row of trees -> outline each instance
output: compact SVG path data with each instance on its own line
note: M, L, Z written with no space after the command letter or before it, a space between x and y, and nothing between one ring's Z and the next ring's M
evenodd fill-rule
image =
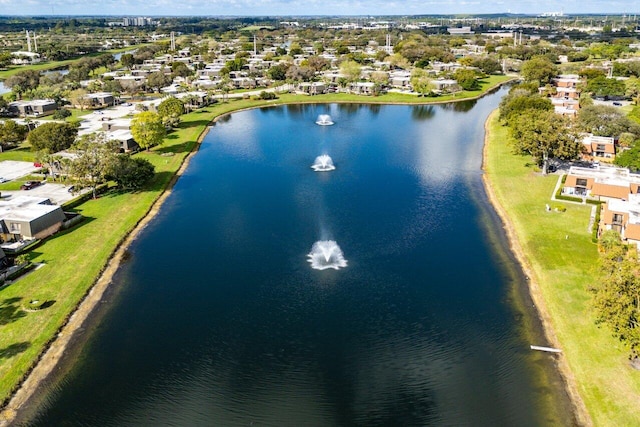
M96 186L113 179L123 190L135 190L141 188L154 174L154 166L145 159L130 156L120 152L120 144L115 141L108 140L104 133L93 133L77 138L77 127L72 124L51 122L43 124L29 132L27 139L32 149L37 152L36 157L44 164L69 177L81 187L91 187L95 197ZM75 158L69 159L54 155L63 150L67 150L75 154Z
M640 355L640 266L636 252L622 242L619 233L614 230L608 230L603 233L599 240L600 262L600 268L601 274L599 282L591 288L593 295L593 303L596 313L596 323L607 326L617 338L623 342L630 349L630 359L637 359Z
M154 176L154 167L148 160L137 157L132 157L127 154L119 153L119 144L114 141L107 140L104 133L83 135L79 140L72 145L71 150L78 156L68 162L68 171L73 180L83 187L90 187L95 198L97 186L111 180L116 182L122 190L138 190Z

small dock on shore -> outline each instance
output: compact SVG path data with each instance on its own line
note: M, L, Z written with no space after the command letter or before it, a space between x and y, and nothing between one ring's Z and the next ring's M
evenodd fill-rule
M554 353L560 353L563 351L562 350L550 347L538 346L532 345L530 346L531 350L533 350L542 351Z

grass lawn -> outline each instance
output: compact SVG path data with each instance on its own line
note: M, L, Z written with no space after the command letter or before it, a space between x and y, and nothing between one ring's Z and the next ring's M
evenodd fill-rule
M557 175L541 176L529 165L532 159L512 154L508 145L509 138L505 127L500 126L495 113L491 116L486 163L486 173L498 199L511 221L540 290L540 294L550 316L552 328L575 379L580 394L595 425L602 426L623 426L640 425L640 372L630 368L627 358L629 352L604 328L598 328L593 321L595 317L590 305L589 287L597 281L597 246L592 243L588 227L591 207L563 202L551 202L550 198L557 179ZM565 213L545 212L546 203L552 205L563 204L567 209Z
M169 134L162 145L150 151L136 154L151 161L156 166L156 175L143 191L131 193L108 192L95 200L90 200L75 208L87 219L72 229L59 233L45 241L30 252L31 261L46 265L0 290L0 401L6 400L35 362L45 347L94 283L114 250L123 239L147 213L153 203L161 194L188 154L194 150L198 137L214 117L233 111L245 108L294 102L335 102L341 100L334 96L324 97L301 97L287 94L275 101L257 101L245 99L217 104L182 116L182 121L178 129ZM39 311L28 311L23 309L33 299L56 302L49 307ZM373 98L353 95L344 100L351 102L370 102ZM507 79L491 78L484 86L494 85ZM0 160L5 159L10 153L0 153ZM161 154L174 153L168 156Z
M35 153L31 151L30 146L26 142L17 147L17 148L6 151L0 153L0 161L9 160L20 161L35 162Z
M71 112L71 116L66 117L65 120L67 122L73 122L80 121L82 117L89 114L93 112L93 110L82 110L74 108L66 109ZM37 119L43 121L54 121L53 115L49 115Z

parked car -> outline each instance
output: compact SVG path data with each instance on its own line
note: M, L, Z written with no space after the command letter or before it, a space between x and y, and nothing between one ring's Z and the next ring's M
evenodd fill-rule
M72 186L69 187L67 191L70 193L71 193L75 192L76 188L73 184Z
M41 185L43 183L40 181L27 181L19 188L22 190L30 190L36 187Z
M0 178L0 183L4 183L9 181L11 180L1 177Z

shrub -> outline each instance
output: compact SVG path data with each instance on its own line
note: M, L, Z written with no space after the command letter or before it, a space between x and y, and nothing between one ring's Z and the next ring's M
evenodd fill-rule
M261 91L259 97L263 100L270 100L277 99L277 97L275 93L271 92Z
M602 204L598 203L596 210L595 218L592 231L592 242L596 244L598 244L598 232L600 219Z
M56 120L63 120L66 118L71 116L72 114L69 110L65 109L58 109L53 113L52 118Z

